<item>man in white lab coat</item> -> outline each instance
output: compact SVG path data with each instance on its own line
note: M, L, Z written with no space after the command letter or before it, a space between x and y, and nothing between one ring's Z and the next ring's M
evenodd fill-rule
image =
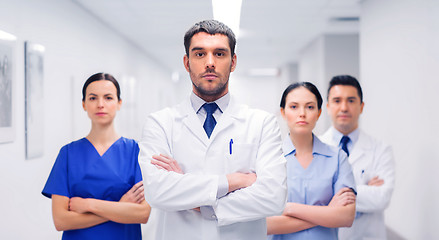
M164 240L186 239L195 240L220 240L248 239L257 240L266 239L266 217L282 213L286 200L286 161L282 155L280 131L275 116L262 111L248 108L235 102L228 92L229 74L235 70L237 58L234 51L236 42L234 34L226 25L214 20L207 20L196 24L186 32L184 40L186 52L184 59L184 65L191 78L193 89L189 99L174 107L161 110L148 116L143 131L140 147L139 163L143 174L146 201L157 211L155 239Z
M357 186L356 218L351 228L339 228L339 239L353 240L362 239L387 239L383 213L389 204L394 186L394 179L395 171L393 154L390 146L379 141L368 135L359 129L359 118L364 106L362 90L360 84L354 77L347 75L340 75L332 78L329 84L327 109L332 121L333 125L320 139L329 144L341 147L348 154Z

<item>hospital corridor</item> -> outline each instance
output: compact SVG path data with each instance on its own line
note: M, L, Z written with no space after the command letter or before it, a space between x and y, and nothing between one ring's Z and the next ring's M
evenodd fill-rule
M288 113L292 111L287 95L305 87L319 100L318 94L310 86L289 84L309 82L317 88L323 100L316 125L307 132L314 144L330 131L338 131L335 146L352 166L356 186L345 185L354 193L357 203L356 213L352 209L352 236L340 229L333 232L342 239L381 239L398 240L439 239L439 186L439 152L438 95L439 85L439 1L433 0L185 0L0 0L0 239L17 240L83 239L66 234L72 229L91 229L96 226L120 222L105 229L115 229L130 224L135 234L130 239L176 239L171 230L183 240L194 234L200 239L257 239L266 239L265 217L282 214L277 207L291 201L293 177L289 162L299 157L298 145ZM344 117L354 117L353 132L338 129L336 107L342 97L331 98L340 85L331 80L336 76L357 80L362 88L342 82L341 86L352 90L359 99L349 96ZM109 209L121 209L122 218L81 207L88 193L78 200L73 192L88 188L98 188L104 197L95 202ZM108 155L110 150L131 162L120 165L107 165L113 182L103 181L109 174L95 175L98 166L83 159L88 158L117 161ZM61 219L72 213L88 217L87 225L65 225ZM195 162L201 150L214 154L224 151L224 163L206 155L206 163ZM233 190L228 171L243 174L250 183L240 183ZM358 152L363 132L384 146L371 143ZM254 159L237 163L234 154L258 159L272 155L269 161L261 160L254 165ZM193 186L186 184L187 178L212 172ZM75 185L76 172L80 168L88 186ZM205 187L214 185L214 191L200 190L181 197L184 190ZM215 92L203 90L216 79L223 81ZM92 113L93 104L102 104L110 113ZM85 148L95 146L82 155L69 152L80 145ZM322 225L304 218L313 224L301 230L303 234ZM114 143L95 147L104 135ZM243 103L256 111L247 114L248 108L236 108L235 103ZM274 149L284 150L282 158L275 159ZM204 24L217 32L198 30ZM387 193L370 186L388 186ZM346 134L351 138L351 143L340 143ZM288 105L279 106L283 92ZM149 165L151 154L167 154L171 156L155 156ZM311 148L313 156L326 154ZM309 234L314 237L273 239L321 239ZM90 239L111 239L104 234ZM195 113L184 119L187 108ZM285 142L290 137L291 143L286 153ZM378 160L366 163L366 155ZM207 199L191 199L204 193ZM254 210L254 215L235 219ZM277 142L271 134L278 130ZM359 232L368 228L372 235ZM68 190L59 190L65 182ZM225 138L223 145L214 141ZM117 182L126 178L129 184ZM211 111L206 105L214 102ZM84 162L84 167L72 161ZM378 173L368 173L373 167ZM250 195L238 195L248 190ZM186 104L189 108L177 107Z

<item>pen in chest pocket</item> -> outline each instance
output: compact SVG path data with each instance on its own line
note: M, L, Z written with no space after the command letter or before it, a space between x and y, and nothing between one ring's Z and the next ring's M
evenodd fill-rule
M229 150L230 156L232 154L232 150L233 140L232 138L229 143Z

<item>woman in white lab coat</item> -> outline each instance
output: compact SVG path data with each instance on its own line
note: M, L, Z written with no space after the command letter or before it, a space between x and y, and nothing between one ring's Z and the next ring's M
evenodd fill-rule
M350 165L347 160L347 156L342 150L322 143L312 132L321 113L322 98L318 90L311 82L301 82L290 85L284 92L280 104L282 117L288 122L289 134L284 140L283 149L287 162L288 203L282 215L267 218L267 232L275 239L337 239L337 228L350 226L354 220L355 212L355 184Z

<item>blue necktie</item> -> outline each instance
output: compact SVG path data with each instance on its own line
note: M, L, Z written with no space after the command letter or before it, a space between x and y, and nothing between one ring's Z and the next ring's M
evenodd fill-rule
M203 126L204 129L209 138L210 138L212 132L216 124L216 121L214 117L213 118L213 113L215 112L218 107L218 105L214 102L212 103L205 103L203 106L207 114L206 113L206 118L204 123Z
M347 145L350 140L351 139L347 136L343 136L341 139L340 143L341 145L342 150L344 150L347 154L349 157L349 152L347 146Z

